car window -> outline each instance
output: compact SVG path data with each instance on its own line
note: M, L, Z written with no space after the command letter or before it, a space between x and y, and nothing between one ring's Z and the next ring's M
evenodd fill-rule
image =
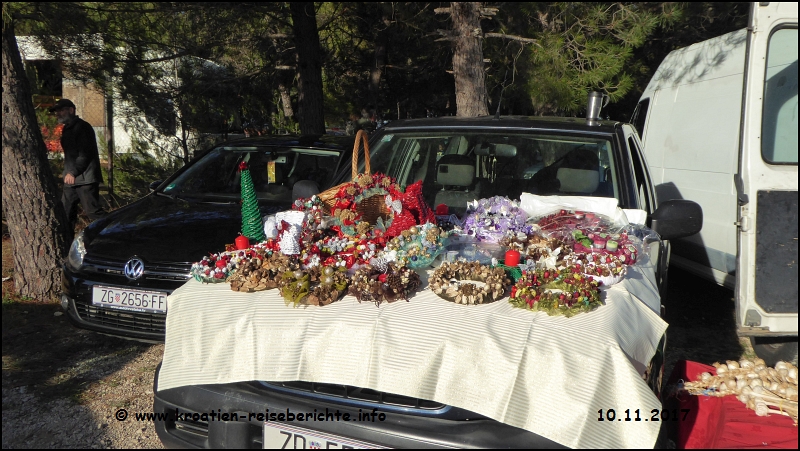
M206 200L229 199L239 201L241 190L241 175L238 168L241 162L247 160L250 173L258 199L263 201L292 202L292 189L295 183L302 180L311 180L322 189L329 186L339 162L339 152L326 150L280 147L220 147L211 151L191 166L165 188L162 193L179 197Z
M423 194L430 205L446 204L459 212L471 200L501 195L517 200L523 191L536 194L585 195L616 198L619 192L611 141L604 138L551 134L536 134L526 131L499 133L495 132L451 131L403 132L383 135L372 145L371 166L373 172L382 172L395 178L404 186L423 180Z

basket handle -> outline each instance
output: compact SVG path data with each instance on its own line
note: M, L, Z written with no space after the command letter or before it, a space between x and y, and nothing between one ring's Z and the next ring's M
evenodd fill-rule
M370 157L370 153L367 135L366 131L362 130L359 130L356 135L353 151L352 162L352 180L355 180L358 175L358 168L359 156L361 145L363 142L365 165L365 173L371 174Z

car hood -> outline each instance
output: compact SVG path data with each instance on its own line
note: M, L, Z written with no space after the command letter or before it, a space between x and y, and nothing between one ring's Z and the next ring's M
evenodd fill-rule
M122 260L137 256L149 262L177 262L190 263L200 260L204 255L224 251L226 243L233 243L241 228L241 211L238 203L226 204L215 204L181 200L151 194L134 203L113 212L103 219L95 222L86 229L84 238L87 254Z

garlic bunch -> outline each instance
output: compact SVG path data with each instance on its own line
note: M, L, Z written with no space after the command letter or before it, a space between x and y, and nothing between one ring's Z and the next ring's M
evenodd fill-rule
M753 360L743 359L737 362L730 360L723 363L715 363L716 376L706 372L699 374L696 381L685 383L684 388L691 394L717 396L736 395L738 399L761 416L765 416L769 414L780 414L792 417L797 424L798 416L798 394L797 367L787 362L778 362L774 368L767 367L762 359L757 358Z

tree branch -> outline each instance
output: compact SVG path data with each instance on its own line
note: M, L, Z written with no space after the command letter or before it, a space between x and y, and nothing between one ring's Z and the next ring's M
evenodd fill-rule
M502 33L484 33L484 37L500 38L513 40L525 43L535 44L539 45L539 40L535 39L529 38L513 35L509 35Z

